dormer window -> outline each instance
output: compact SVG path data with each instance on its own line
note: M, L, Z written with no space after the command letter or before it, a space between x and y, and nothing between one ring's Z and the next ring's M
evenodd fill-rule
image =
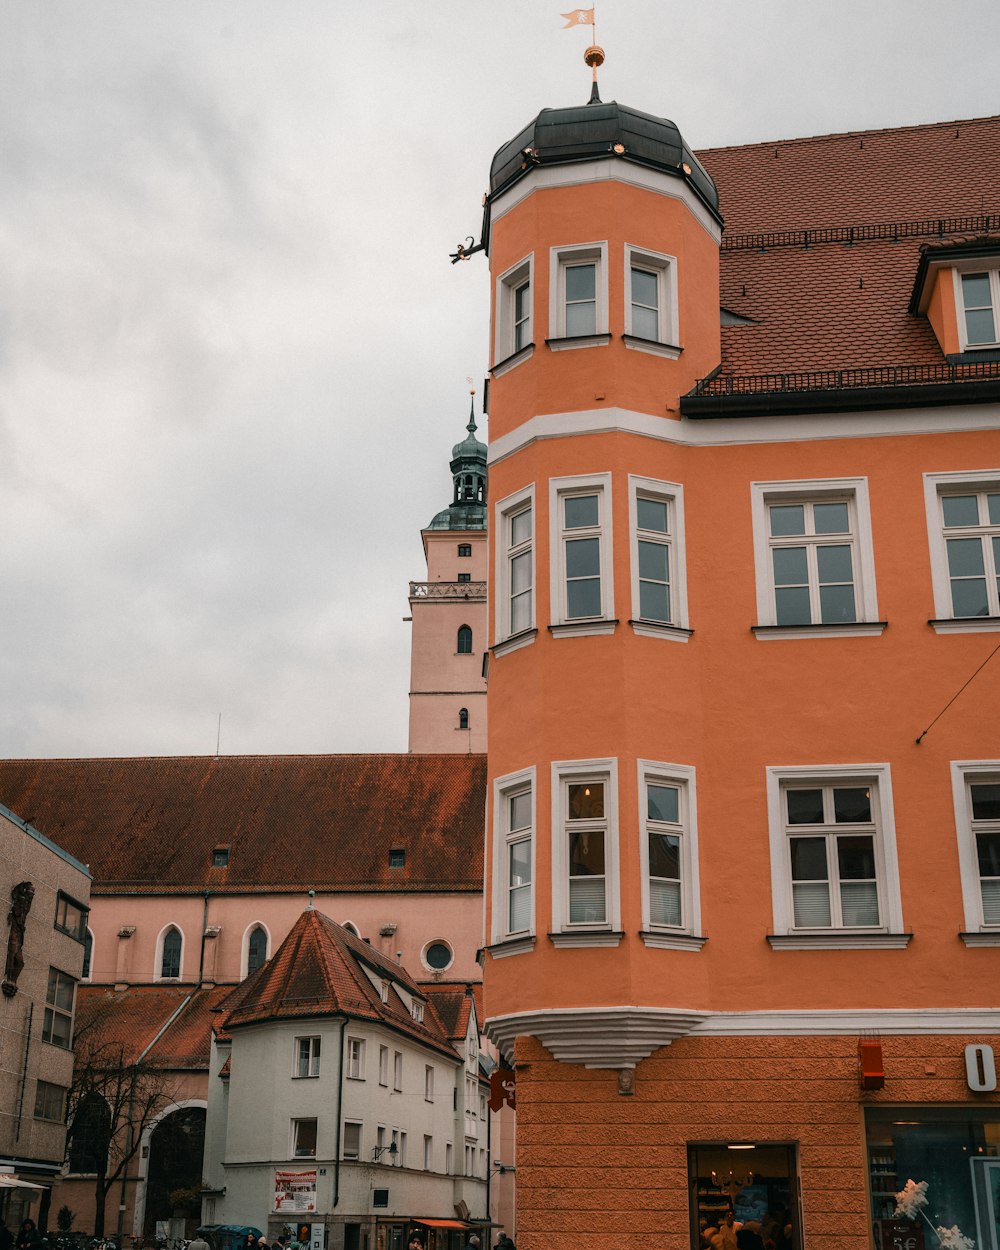
M970 348L997 346L1000 341L998 334L998 313L1000 309L1000 269L982 272L962 273L960 276L966 346Z
M401 869L405 867L406 859L406 855L405 848L393 848L389 850L389 869Z
M212 852L212 859L211 864L213 868L225 868L229 866L230 850L229 846L216 846Z

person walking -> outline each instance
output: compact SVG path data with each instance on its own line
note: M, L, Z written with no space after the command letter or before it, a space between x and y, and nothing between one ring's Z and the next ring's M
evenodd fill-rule
M212 1250L209 1244L204 1238L200 1232L196 1232L195 1237L188 1244L187 1250Z
M22 1222L15 1242L16 1250L42 1250L42 1239L33 1220L29 1218Z

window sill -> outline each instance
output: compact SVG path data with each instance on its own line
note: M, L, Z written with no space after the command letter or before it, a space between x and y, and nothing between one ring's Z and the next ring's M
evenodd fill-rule
M647 620L641 619L630 619L628 622L637 636L665 638L680 642L686 643L694 631L691 629L672 624Z
M641 930L639 935L646 947L657 949L670 949L697 953L705 945L707 938L703 936L678 932Z
M295 1080L314 1080L318 1079L319 1073L314 1074L293 1074L292 1079Z
M625 934L620 931L590 929L592 930L568 931L547 934L550 940L555 947L617 947Z
M507 938L485 947L489 954L495 959L531 952L535 946L535 938L533 934L523 937Z
M843 930L835 932L772 934L765 935L767 941L774 950L813 950L818 949L841 950L874 949L905 949L909 944L913 935L909 933L889 933L882 931L857 932Z
M969 948L991 947L1000 947L1000 930L983 930L971 932L959 932L959 939Z
M620 622L616 619L589 619L586 620L549 625L548 628L553 637L612 635Z
M651 340L628 334L623 334L622 339L627 348L644 352L673 360L678 359L683 350L683 347L655 340Z
M994 616L978 616L978 617L929 619L928 623L938 634L961 633L996 632L1000 631L1000 617Z
M881 636L887 626L887 620L873 622L855 622L839 624L793 625L753 625L751 630L759 640L822 638L834 638L844 636L853 636L874 637Z
M566 336L545 339L546 346L553 351L571 350L609 345L612 336L607 332L603 332L591 335Z
M490 370L491 377L496 378L510 371L533 355L535 348L535 344L531 343L496 363Z
M490 648L491 654L497 658L529 645L534 642L538 632L537 628L532 628L510 636Z

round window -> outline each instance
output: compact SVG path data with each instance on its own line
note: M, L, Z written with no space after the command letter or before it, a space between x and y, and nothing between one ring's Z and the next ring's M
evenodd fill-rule
M436 941L429 944L425 952L424 958L428 967L434 970L439 971L446 969L451 963L453 959L453 953L448 944L442 941Z

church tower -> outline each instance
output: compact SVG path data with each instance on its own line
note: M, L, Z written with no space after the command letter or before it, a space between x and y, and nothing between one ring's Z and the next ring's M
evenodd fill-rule
M426 580L410 583L409 599L412 619L411 672L409 703L409 751L416 753L483 753L486 748L486 683L483 671L486 642L486 445L478 440L474 406L470 406L466 438L453 447L450 467L453 478L453 502L435 516L421 534L427 566Z

